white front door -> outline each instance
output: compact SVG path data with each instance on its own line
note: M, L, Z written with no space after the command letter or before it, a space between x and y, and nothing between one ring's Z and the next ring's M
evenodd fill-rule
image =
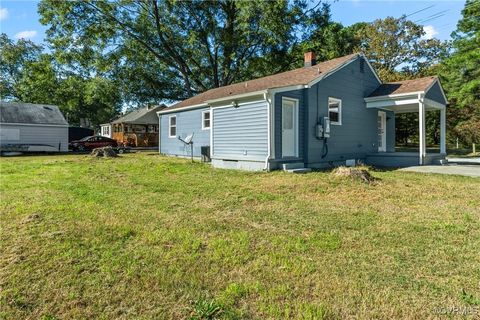
M378 111L377 123L378 127L378 151L381 152L386 152L386 113L383 111Z
M298 105L297 101L283 98L282 101L282 157L298 157Z

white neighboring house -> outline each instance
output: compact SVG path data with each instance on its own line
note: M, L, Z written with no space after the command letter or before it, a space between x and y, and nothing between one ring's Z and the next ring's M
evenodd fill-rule
M7 151L44 152L63 152L68 151L68 130L69 126L67 122L57 106L25 103L19 102L6 102L0 101L0 150L3 152Z
M100 134L101 136L111 138L112 136L112 130L111 132L112 125L108 123L106 124L101 124L100 127Z

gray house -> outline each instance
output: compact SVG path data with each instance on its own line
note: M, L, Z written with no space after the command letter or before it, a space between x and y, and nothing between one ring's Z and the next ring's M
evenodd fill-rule
M178 139L193 134L193 153L198 157L207 151L214 167L256 170L269 170L282 168L319 168L362 161L373 165L386 166L400 166L433 163L445 157L445 110L447 102L438 78L433 77L383 84L363 54L353 54L316 64L314 54L310 52L305 54L305 67L294 70L210 90L158 112L160 128L160 154L186 156L190 155L190 148ZM395 153L395 113L414 112L419 113L420 148L418 153ZM440 110L440 126L441 138L440 153L427 155L425 141L425 111Z
M2 102L0 104L0 150L5 151L18 151L43 152L68 151L68 124L57 106L35 104L16 102Z

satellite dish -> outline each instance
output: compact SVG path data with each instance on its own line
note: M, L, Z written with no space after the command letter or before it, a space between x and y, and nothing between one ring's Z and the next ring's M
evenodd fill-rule
M189 135L184 139L184 143L188 144L192 143L194 133L193 135L193 133Z
M179 136L178 135L178 139L184 143L186 145L190 145L191 153L191 159L193 163L193 139L194 133L193 133L189 135L184 139L183 139Z
M193 139L194 133L193 133L189 135L184 139L182 139L179 135L178 138L179 140L188 145L191 144L193 144Z

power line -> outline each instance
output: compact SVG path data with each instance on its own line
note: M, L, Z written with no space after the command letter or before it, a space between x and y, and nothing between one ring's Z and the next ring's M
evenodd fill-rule
M446 13L447 12L451 10L447 9L436 13L427 17L416 20L415 23L424 23L431 20L438 18L445 15Z
M428 6L420 10L414 12L407 15L405 16L408 17L424 11L431 8L435 6L435 4Z

